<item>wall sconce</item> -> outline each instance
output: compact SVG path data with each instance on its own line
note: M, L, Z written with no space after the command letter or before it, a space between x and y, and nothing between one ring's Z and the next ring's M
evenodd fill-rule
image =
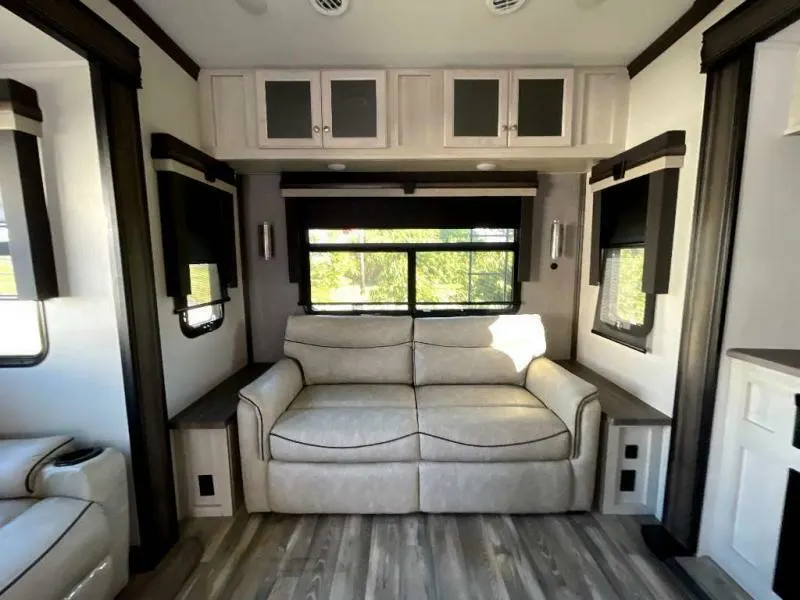
M564 226L559 219L554 219L551 226L551 233L550 256L551 260L555 261L563 257L564 231ZM554 262L551 266L554 270L557 266Z
M272 225L270 222L266 221L259 226L262 245L260 253L263 259L268 261L274 259L274 247Z

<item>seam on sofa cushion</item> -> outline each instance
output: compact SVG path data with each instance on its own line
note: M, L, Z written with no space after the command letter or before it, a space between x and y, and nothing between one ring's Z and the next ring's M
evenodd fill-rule
M30 479L38 467L55 453L65 446L73 442L75 438L71 437L57 446L38 459L30 468L25 478L25 488L29 494L35 493Z
M321 348L331 349L335 349L339 350L344 349L350 350L367 349L386 348L404 346L413 344L411 341L406 341L398 343L382 345L362 346L343 346L325 345L298 341L284 338L284 342Z
M576 412L575 428L573 436L573 445L572 458L577 458L579 455L579 451L581 439L581 426L582 414L585 407L590 401L598 396L598 392L595 391L581 399Z
M395 438L383 441L350 446L333 446L310 443L301 441L286 437L280 434L270 433L270 436L274 437L293 443L310 447L338 450L344 450L366 448L387 444L399 441L415 435L418 435L417 432L412 432Z
M445 348L470 349L489 349L493 347L490 345L473 346L463 345L454 345L440 344L415 340L414 344L424 345Z
M424 435L433 438L463 446L483 448L499 448L519 446L541 442L570 432L566 429L565 430L540 438L526 441L516 442L505 444L478 444L458 441L433 434L425 432L420 432L420 435Z
M257 416L257 437L259 445L259 459L263 461L265 459L264 444L264 432L263 415L259 406L252 400L244 395L240 391L239 397L249 403L255 409Z
M0 592L0 597L4 594L16 584L48 554L61 542L88 510L92 503L86 501L86 505L67 528L48 546L47 550L42 553L29 565L20 573L5 587Z

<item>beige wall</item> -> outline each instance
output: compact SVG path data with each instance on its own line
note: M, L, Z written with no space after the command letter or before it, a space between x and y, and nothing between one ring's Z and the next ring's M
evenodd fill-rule
M171 417L231 373L246 363L246 338L242 287L230 290L231 301L225 305L225 319L221 329L194 339L187 339L180 330L178 317L172 313L173 307L172 299L166 296L156 176L150 157L150 135L155 132L169 133L196 147L200 147L199 93L197 83L107 0L82 0L86 4L139 47L143 72L139 98L153 250L168 413Z
M584 221L583 267L581 281L578 347L578 359L636 395L652 406L668 415L672 415L680 339L699 157L699 150L705 94L705 76L700 73L700 53L703 31L740 4L743 0L726 0L717 9L631 81L630 107L626 147L630 148L665 131L674 129L686 131L687 149L684 166L680 175L669 294L658 296L650 353L643 354L591 333L599 288L588 285L592 212L592 204L588 201Z
M541 173L539 195L536 200L533 258L536 267L534 281L524 283L521 290L522 313L538 313L542 315L547 334L548 355L554 358L569 358L572 338L572 327L577 260L578 228L582 176L574 174L547 175ZM298 285L289 283L288 265L286 252L285 208L279 187L280 175L257 175L245 177L245 190L246 250L249 259L248 279L250 283L251 321L255 361L274 361L281 358L285 324L287 316L303 312L298 305ZM565 255L559 262L558 270L551 270L549 256L550 224L556 217L566 224ZM258 224L268 220L273 224L276 258L266 262L259 257Z

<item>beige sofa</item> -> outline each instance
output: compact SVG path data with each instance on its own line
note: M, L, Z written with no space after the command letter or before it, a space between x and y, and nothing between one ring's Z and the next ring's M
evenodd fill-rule
M72 466L55 466L52 459L72 449L72 439L65 437L50 437L36 439L0 440L0 600L111 600L124 586L128 579L129 519L126 470L123 456L117 451L107 449L98 456Z
M448 318L296 316L288 318L283 359L241 392L238 413L240 450L246 506L250 512L317 513L393 513L430 512L549 513L590 510L594 486L600 415L596 388L543 357L546 337L539 316L517 316Z

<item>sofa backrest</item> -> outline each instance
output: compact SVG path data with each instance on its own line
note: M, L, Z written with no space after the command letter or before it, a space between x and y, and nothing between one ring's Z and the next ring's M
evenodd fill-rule
M416 319L414 325L414 385L449 384L498 384L523 385L528 365L535 358L543 355L546 349L544 329L539 315L504 315L498 316L431 318Z
M304 315L288 317L284 347L285 355L298 361L302 369L306 385L348 383L374 383L411 384L413 380L412 367L412 318L407 316L333 316Z

